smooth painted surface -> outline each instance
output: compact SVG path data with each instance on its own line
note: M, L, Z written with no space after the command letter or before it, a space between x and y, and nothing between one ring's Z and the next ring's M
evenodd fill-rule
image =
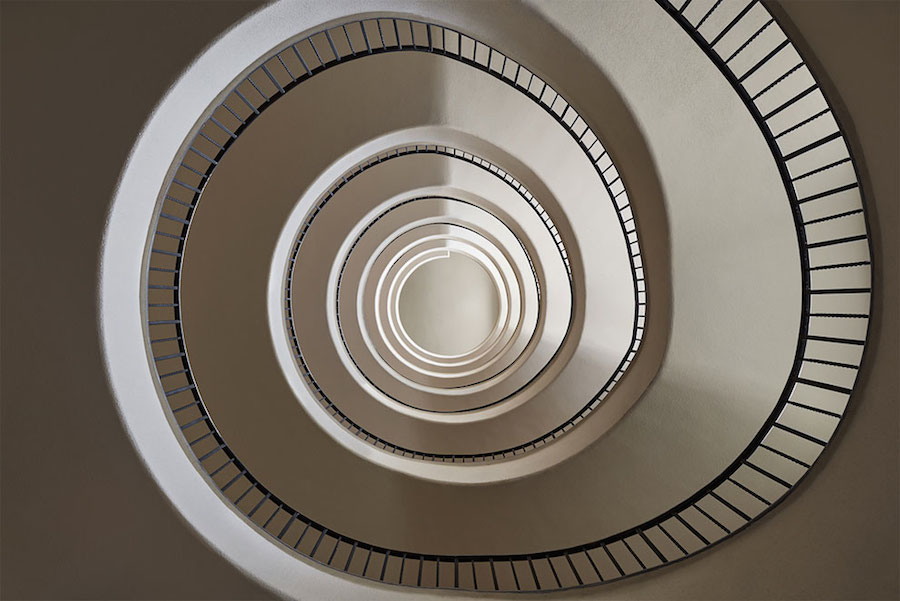
M593 325L604 310L593 301L595 290L624 291L611 247L617 224L602 217L609 208L578 185L578 154L566 154L569 135L543 126L547 115L494 79L455 62L422 53L381 55L347 63L311 80L274 105L233 145L205 190L186 246L182 301L188 351L199 388L222 434L248 468L281 498L333 530L383 546L429 553L513 553L573 546L608 536L651 519L683 500L719 474L749 442L775 405L793 361L800 304L796 237L783 186L755 122L713 65L654 3L538 6L542 12L512 28L509 5L495 5L485 13L459 8L450 17L482 39L490 39L540 73L548 73L608 146L627 185L642 237L670 241L673 267L672 328L650 316L648 331L669 336L667 355L659 373L630 411L600 438L563 464L545 462L522 473L517 466L573 444L609 413L607 407L552 445L490 470L509 473L478 481L479 487L448 486L437 473L431 482L384 470L339 447L297 409L261 327L263 270L278 231L308 179L335 161L333 154L357 147L384 129L434 122L489 140L533 170L560 206L550 215L564 214L575 229L566 246L581 253L587 294L582 305L588 320L578 351L534 403L515 409L532 419L463 424L453 442L498 440L536 422L534 415L568 403L573 412L601 388L596 373L608 358L610 337ZM591 66L576 48L553 41L557 56L551 61L522 41L555 35L543 18L565 30L597 60ZM344 77L370 92L366 101L377 121L346 106ZM321 326L316 304L302 307L308 331ZM660 174L664 204L645 185L654 181L654 167ZM430 77L444 93L436 99L418 87ZM644 221L655 211L669 216L669 229ZM666 293L652 287L660 269L648 265L651 298ZM315 154L307 154L306 138L293 135L294 127L317 141ZM338 404L359 396L327 388ZM588 22L602 22L606 36L591 36ZM653 163L647 164L638 152L646 138ZM434 423L405 428L421 438ZM267 204L248 210L247 198L264 197ZM509 128L507 119L534 123L527 129ZM397 77L407 86L377 85ZM603 88L606 77L622 96ZM480 465L459 468L473 472L489 469ZM414 7L429 16L434 6ZM612 119L615 110L624 110L624 119ZM692 78L696 88L681 85Z
M472 149L512 170L549 210L561 231L574 266L586 275L577 279L580 310L566 349L527 394L484 411L437 422L395 411L388 416L385 403L366 403L366 383L346 377L347 368L335 369L337 346L315 344L328 336L329 305L315 297L316 290L334 290L320 278L328 257L338 257L345 232L334 220L366 221L358 212L379 212L354 198L393 197L409 193L476 194L494 214L529 217L529 246L545 243L533 233L535 226L553 243L535 212L502 181L475 166L423 156L387 163L353 180L344 190L354 193L321 211L304 241L318 252L301 254L294 271L294 283L312 294L293 294L292 309L303 327L297 332L311 369L328 395L368 427L371 415L379 436L410 448L445 452L458 453L504 449L539 437L570 418L600 390L629 350L634 322L634 295L628 256L613 206L601 188L595 196L584 193L599 184L596 171L564 130L531 100L482 72L437 55L404 52L378 55L344 64L317 76L267 110L224 156L199 206L187 245L182 302L193 367L220 426L235 433L227 435L283 460L251 462L255 466L298 460L310 477L336 472L362 474L359 464L347 465L340 450L298 451L300 445L316 445L321 428L292 440L279 450L267 427L307 433L310 420L290 415L299 397L310 417L336 421L322 411L299 374L282 325L280 277L269 275L269 305L262 304L266 274L256 266L270 262L279 276L306 213L322 192L308 181L327 168L323 190L345 170L380 149L429 139ZM587 427L612 424L624 409L608 401L602 411L619 414L605 421L593 419L556 443L508 461L507 466L434 464L423 466L439 480L462 481L509 480L566 458L563 445L587 446L597 435L583 436ZM653 269L650 286L659 299L650 312L659 341L667 338L665 269ZM349 80L371 91L367 106L379 119L355 113L340 92ZM393 500L417 495L392 479L371 473L360 477L373 479L395 511L405 511ZM548 341L528 361L556 348L550 335L563 335L569 314L564 308L543 321ZM641 391L655 372L654 354L663 350L659 342L638 360L654 368L649 374L630 369ZM544 286L544 306L555 307L569 291L566 283ZM245 399L262 392L272 402L248 420ZM305 139L292 134L287 122L321 140L314 154L307 153ZM526 134L507 126L506 116L535 119ZM641 198L640 205L649 212L664 213L658 195ZM517 382L523 368L497 386L509 394L528 381ZM249 212L246 200L256 193L268 199L265 206ZM430 81L453 89L432 99ZM397 78L417 82L404 87L378 85ZM218 350L238 339L243 343L223 358ZM258 323L267 311L273 325L270 336ZM650 229L655 240L666 240L665 229ZM242 245L221 245L222 239L242 239ZM621 397L627 409L638 393ZM383 453L391 463L409 460ZM304 484L304 496L321 487ZM466 394L480 401L478 386ZM503 412L525 415L509 421ZM429 519L428 529L446 527ZM257 374L253 380L242 377L248 370ZM479 97L460 93L477 88ZM283 374L276 363L289 363ZM435 121L446 126L420 127ZM639 162L639 172L653 167ZM447 472L474 474L440 476ZM389 130L390 140L378 136ZM248 226L255 237L244 236ZM336 258L332 273L342 264ZM321 354L328 362L315 363Z
M17 119L32 109L46 119L46 104L9 101L9 78L27 76L10 68L8 44L29 44L6 29L13 18L47 21L49 4L30 9L7 4L4 8L4 129L3 250L4 296L3 461L3 596L11 598L244 598L265 594L238 581L230 569L194 542L155 492L115 424L97 360L96 343L92 336L94 258L106 199L125 150L147 109L121 108L132 118L130 132L110 128L105 139L119 151L105 154L93 131L89 137L101 153L72 154L49 181L38 168L47 146L29 128L42 120ZM883 321L882 308L896 306L896 241L881 231L891 258L880 265L884 304L876 305L876 335L867 380L855 400L855 407L824 467L772 516L716 550L680 566L610 587L579 593L580 598L739 598L798 597L891 598L897 593L896 374L896 316ZM897 84L873 102L875 78L864 76L846 56L848 46L868 49L884 63L896 55L896 9L869 5L862 11L839 4L829 10L816 3L797 14L831 12L840 26L823 35L821 56L832 56L832 74L857 122L873 183L883 228L897 226L896 146L883 131L896 131ZM52 72L63 48L69 56L80 44L63 32L53 32L57 50L47 39L27 52ZM32 271L36 265L58 270L68 287L61 305L58 285ZM115 506L127 511L124 530L105 530L106 518ZM50 360L65 378L39 378L34 367ZM102 17L89 6L77 5L87 30ZM836 38L851 31L864 31L853 44L830 47ZM89 126L60 120L50 121L55 133ZM140 9L111 5L101 11L110 15L129 15ZM158 61L159 48L147 39L148 64ZM145 27L159 11L156 3L139 20ZM47 206L55 207L59 222L44 222ZM37 307L45 308L39 319L21 320ZM133 101L131 88L122 92L123 108ZM99 107L113 92L103 88L103 95L93 98ZM72 189L82 190L70 204L59 204L58 198L72 198ZM176 27L169 14L160 17L160 26ZM59 19L68 27L77 16L65 12ZM49 555L56 558L54 572L44 570ZM106 478L101 465L117 471L118 477ZM31 203L10 203L10 198L36 199ZM42 178L41 190L25 177ZM103 51L94 60L115 61ZM90 114L95 104L87 101L82 111ZM28 80L39 89L49 80ZM147 104L154 92L138 97ZM148 85L137 77L132 86ZM10 288L24 291L13 298ZM126 61L134 69L134 54ZM186 579L201 575L193 585Z
M480 345L490 334L495 327L499 316L499 300L497 288L486 270L476 261L461 253L449 251L444 255L417 266L403 283L399 293L398 306L400 322L404 330L414 342L428 351L449 356L462 354Z

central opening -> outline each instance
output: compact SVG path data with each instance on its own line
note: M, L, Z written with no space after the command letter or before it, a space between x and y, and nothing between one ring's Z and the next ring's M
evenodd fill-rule
M464 254L447 250L445 255L435 257L419 265L408 277L401 289L398 302L398 314L404 330L415 343L427 351L441 355L461 355L475 348L485 341L495 327L499 317L500 305L496 287L488 272L476 261Z

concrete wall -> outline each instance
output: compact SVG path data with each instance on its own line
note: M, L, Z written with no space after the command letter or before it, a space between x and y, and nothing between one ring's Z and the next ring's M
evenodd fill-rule
M168 599L266 599L271 597L197 540L145 473L120 426L103 375L95 321L96 262L107 204L123 161L148 112L179 71L207 42L256 5L252 3L45 3L5 2L2 6L2 307L2 487L0 491L0 594L3 598ZM870 351L853 407L832 448L795 493L773 513L737 537L683 564L609 586L568 594L568 598L612 599L895 598L898 593L898 340L897 307L898 147L898 4L891 2L788 2L781 8L810 46L846 106L845 117L865 171L876 249L876 302Z

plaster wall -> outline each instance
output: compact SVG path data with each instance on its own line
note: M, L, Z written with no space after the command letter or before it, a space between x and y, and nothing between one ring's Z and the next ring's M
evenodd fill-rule
M148 478L121 428L103 376L95 322L96 261L107 204L123 160L150 109L176 75L207 42L255 5L238 3L7 3L2 4L2 329L2 523L0 594L5 598L117 598L262 599L271 597L197 540ZM876 246L876 300L871 348L851 414L813 475L777 510L736 538L680 565L613 585L569 594L569 598L892 598L898 593L897 320L883 309L897 306L897 257L898 5L894 3L788 3L782 9L805 37L846 106L864 168Z

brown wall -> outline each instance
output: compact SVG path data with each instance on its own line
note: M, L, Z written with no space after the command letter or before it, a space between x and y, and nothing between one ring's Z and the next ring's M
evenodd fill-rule
M152 2L2 2L2 274L2 511L2 597L6 599L258 599L271 597L210 550L184 524L145 471L120 424L103 372L96 317L97 263L106 210L124 160L150 110L188 62L215 36L256 6L253 2Z
M201 543L167 503L144 470L121 427L104 378L95 320L97 258L106 208L128 150L152 106L185 65L211 39L258 4L251 2L3 2L0 6L0 52L2 56L0 265L2 269L2 400L0 440L0 596L5 599L265 599L271 597ZM900 2L790 1L782 9L806 39L851 116L857 155L865 166L876 253L877 296L871 345L858 392L835 444L797 492L771 514L739 536L681 565L569 597L717 599L790 598L898 598L898 503L898 271L898 105Z

